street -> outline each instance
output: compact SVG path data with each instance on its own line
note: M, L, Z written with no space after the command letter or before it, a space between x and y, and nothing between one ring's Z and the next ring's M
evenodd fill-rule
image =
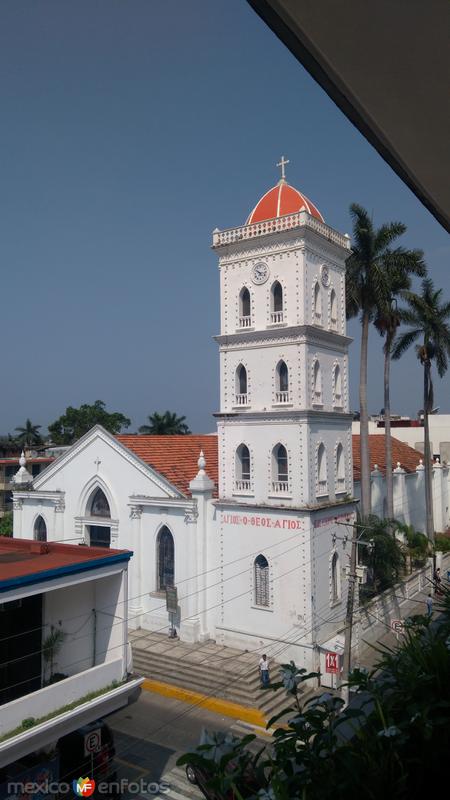
M176 800L183 798L199 798L203 796L197 788L188 783L183 768L176 767L176 761L180 756L199 743L201 732L205 727L208 731L229 730L237 735L243 736L252 732L259 733L263 741L269 741L269 737L259 729L255 731L245 724L174 699L143 691L137 702L108 717L106 721L113 730L115 740L118 781L127 781L131 786L121 794L123 798L142 798L161 797Z

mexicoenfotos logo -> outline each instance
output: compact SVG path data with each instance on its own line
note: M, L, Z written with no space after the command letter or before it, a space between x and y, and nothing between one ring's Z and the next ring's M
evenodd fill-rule
M95 789L95 780L87 777L82 779L81 777L78 779L73 781L72 785L74 793L79 797L90 797L93 793Z

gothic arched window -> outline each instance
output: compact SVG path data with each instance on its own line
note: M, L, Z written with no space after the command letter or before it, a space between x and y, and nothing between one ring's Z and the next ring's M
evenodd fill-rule
M277 444L272 451L273 467L273 476L272 487L273 491L278 492L285 493L289 491L288 455L286 448L283 444Z
M283 290L281 285L279 281L275 281L271 288L271 323L279 323L283 322Z
M322 383L320 363L317 359L314 363L313 372L313 404L318 405L322 404Z
M167 526L163 526L159 532L157 539L157 591L165 591L166 588L174 586L175 565L174 558L174 542L172 534Z
M236 454L236 491L249 491L251 488L251 464L249 448L245 444L241 444L237 449Z
M339 365L336 365L334 369L333 384L334 407L342 407L342 384L341 371Z
M314 315L313 322L316 324L321 325L322 321L322 304L320 284L317 281L314 288Z
M331 329L336 330L337 328L337 299L336 292L332 288L330 296L330 325Z
M331 563L331 590L332 602L334 603L338 601L340 597L340 587L339 564L339 557L337 552L334 552Z
M336 450L336 493L345 491L345 465L343 445L339 443Z
M33 532L35 540L44 542L47 541L47 527L45 521L40 514L36 519L34 525L34 530Z
M270 605L269 582L269 565L267 559L261 554L257 556L254 562L254 599L255 605L260 606L267 607Z
M236 405L246 405L248 397L247 376L247 371L244 365L240 364L236 371Z
M239 304L239 327L251 327L251 299L249 289L245 287L240 291Z
M318 448L317 453L317 496L320 496L328 494L327 479L327 471L326 454L325 447L323 443L321 443Z
M276 403L285 403L289 402L289 377L288 368L285 362L282 359L278 364L276 370Z
M107 499L102 489L98 488L93 495L91 500L90 507L90 517L95 516L109 518L111 517L109 504Z

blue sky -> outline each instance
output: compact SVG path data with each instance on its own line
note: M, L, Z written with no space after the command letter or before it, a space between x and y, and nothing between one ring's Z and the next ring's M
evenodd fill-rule
M218 270L210 245L212 229L241 224L260 196L278 180L276 164L282 153L290 159L286 177L317 204L329 225L343 232L352 232L347 209L353 200L373 211L375 223L400 218L409 228L403 244L424 249L432 278L450 296L448 235L243 0L13 0L2 0L0 7L0 88L2 101L0 193L1 241L2 388L0 434L10 431L28 416L45 427L70 406L102 399L110 409L130 415L134 431L152 411L170 409L186 416L193 432L214 430L213 412L218 410L218 352L212 336L219 331ZM393 409L413 415L421 405L421 378L413 352L393 367ZM369 402L374 412L383 406L381 340L372 333ZM351 402L357 408L358 342L351 347ZM436 403L448 412L450 377L436 385ZM348 332L358 340L360 327L352 321Z

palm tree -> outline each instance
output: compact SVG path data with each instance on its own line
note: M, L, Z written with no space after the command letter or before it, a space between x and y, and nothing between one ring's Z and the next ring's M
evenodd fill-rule
M436 290L430 278L423 280L421 295L408 292L406 296L410 308L402 312L403 319L411 328L398 337L392 352L392 358L397 359L414 343L422 339L422 344L416 344L417 357L423 367L424 381L423 385L424 433L425 496L426 512L426 531L429 539L434 545L434 529L432 495L432 471L429 429L429 415L433 407L433 386L431 374L432 361L435 360L439 376L443 377L448 367L448 359L450 355L450 302L442 302L442 289Z
M20 433L16 438L16 441L21 445L30 447L34 445L38 445L42 443L42 439L39 433L39 429L43 426L33 424L27 417L25 426L21 427L17 427L14 429Z
M156 435L180 435L189 434L190 430L185 422L186 418L185 416L178 417L174 412L167 411L162 414L156 412L148 416L149 424L145 424L139 427L139 434Z
M350 206L350 212L353 222L353 240L352 251L346 262L346 307L348 319L360 315L362 327L361 339L359 398L360 406L361 494L361 518L367 518L371 511L367 392L367 360L369 328L370 322L374 321L378 309L386 307L390 301L390 282L389 277L398 264L404 264L409 261L411 265L411 272L418 272L414 265L417 260L418 251L407 251L402 248L391 249L392 242L406 231L406 226L399 222L386 223L376 230L367 210L355 203Z
M385 439L386 489L387 513L388 519L394 519L393 496L392 451L390 401L390 375L392 344L402 320L402 310L398 308L397 298L403 296L404 292L410 289L411 283L411 274L424 276L426 272L422 251L417 250L407 251L397 248L386 259L388 287L388 297L377 309L374 324L381 336L386 338L383 348L384 356L384 405Z

